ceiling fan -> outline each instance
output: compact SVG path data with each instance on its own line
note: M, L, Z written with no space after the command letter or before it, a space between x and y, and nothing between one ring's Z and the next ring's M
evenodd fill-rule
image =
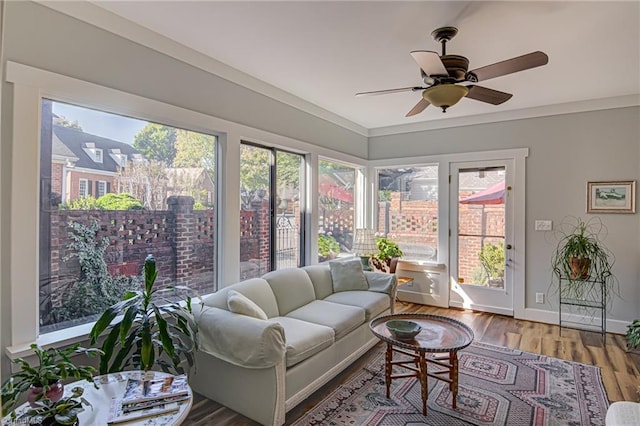
M426 87L408 87L357 93L356 96L376 95L409 91L422 91L422 98L405 116L409 117L418 114L431 104L442 109L444 113L449 108L465 97L495 105L501 104L512 98L511 94L473 84L479 82L548 64L548 57L545 53L538 51L468 71L469 61L465 56L446 54L446 43L457 34L458 29L454 27L443 27L435 30L431 34L434 39L442 44L442 55L432 51L412 51L411 55L421 68L422 80Z

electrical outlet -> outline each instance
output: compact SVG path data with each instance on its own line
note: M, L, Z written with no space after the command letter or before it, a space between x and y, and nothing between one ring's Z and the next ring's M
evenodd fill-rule
M544 293L536 293L536 303L541 304L545 303L544 302Z

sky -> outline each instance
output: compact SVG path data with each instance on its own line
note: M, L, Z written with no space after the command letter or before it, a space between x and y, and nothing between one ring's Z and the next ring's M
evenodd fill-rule
M118 115L99 111L58 102L53 102L53 112L59 116L63 116L72 122L76 120L84 132L122 142L129 144L133 144L134 137L148 122Z

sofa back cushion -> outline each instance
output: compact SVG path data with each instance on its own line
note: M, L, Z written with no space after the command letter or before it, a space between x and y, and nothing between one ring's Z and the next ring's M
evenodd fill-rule
M278 305L276 301L276 297L268 282L261 278L252 278L223 288L218 291L203 298L203 305L210 306L226 310L228 311L227 298L227 293L231 290L236 291L249 299L263 310L267 317L271 318L279 315L278 310Z
M312 265L301 268L309 275L312 282L317 300L321 300L327 297L333 293L333 286L330 269L328 264L324 264L320 265Z
M297 268L289 268L269 272L261 277L268 282L275 296L280 316L284 316L293 310L309 303L315 300L315 294L313 285L309 276L304 270Z
M329 262L330 269L333 285L333 292L365 290L368 290L368 284L363 271L361 260L357 257L343 259Z

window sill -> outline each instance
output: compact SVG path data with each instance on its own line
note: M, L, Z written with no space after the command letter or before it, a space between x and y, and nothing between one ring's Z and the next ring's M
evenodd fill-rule
M95 323L91 322L73 327L44 334L38 337L35 342L29 342L12 346L8 346L5 351L9 359L13 360L20 357L24 357L33 354L30 345L34 343L42 347L56 347L56 348L69 346L78 343L87 342L89 338L89 332Z

